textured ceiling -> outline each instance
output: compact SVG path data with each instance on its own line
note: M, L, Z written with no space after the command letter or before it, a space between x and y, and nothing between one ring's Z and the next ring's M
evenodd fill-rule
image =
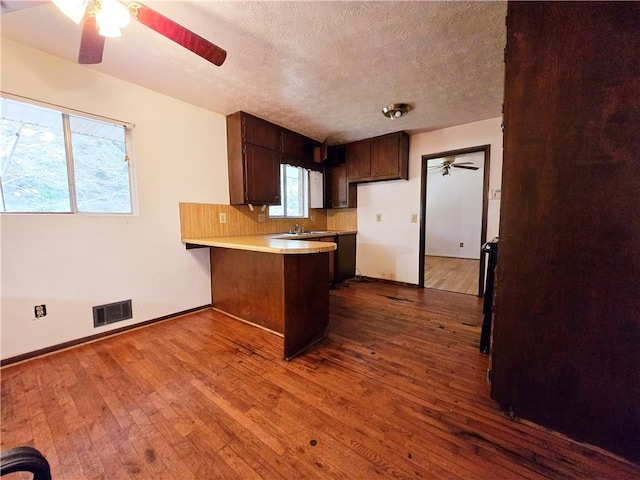
M120 38L107 40L102 64L88 67L225 115L243 110L319 140L327 138L332 145L400 130L416 133L501 116L506 2L409 2L401 1L379 2L327 2L149 1L145 4L227 50L227 61L219 68L136 22L131 22ZM0 16L3 37L75 62L80 38L80 28L61 14L53 4L36 2L29 8L21 8L21 1L5 2L12 10ZM392 121L381 115L383 105L398 102L409 103L413 110L405 117Z

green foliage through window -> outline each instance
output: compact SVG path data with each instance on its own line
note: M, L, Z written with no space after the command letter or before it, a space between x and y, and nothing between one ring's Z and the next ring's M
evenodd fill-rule
M309 205L309 184L308 186L309 171L300 167L290 166L292 165L281 164L281 206L269 206L269 217L299 218L307 218Z
M59 112L54 110L1 98L2 120L0 135L0 166L2 205L2 212L23 213L132 213L130 177L130 155L127 149L127 127Z

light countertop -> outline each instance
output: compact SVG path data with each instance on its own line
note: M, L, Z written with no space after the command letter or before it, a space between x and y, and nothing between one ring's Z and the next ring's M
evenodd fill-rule
M337 247L334 242L318 241L316 239L356 233L355 231L323 231L321 232L307 232L303 234L289 234L285 233L275 234L229 236L198 238L185 238L181 241L189 246L213 247L227 248L277 254L308 254L335 251Z

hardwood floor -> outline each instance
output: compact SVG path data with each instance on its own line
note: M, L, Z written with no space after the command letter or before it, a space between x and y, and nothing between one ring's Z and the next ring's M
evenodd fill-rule
M447 257L433 256L426 255L425 258L425 288L429 288L448 291L474 295L478 295L479 260Z
M478 352L481 300L473 296L373 282L352 283L331 292L330 336L294 362L281 361L282 339L209 310L174 319L2 369L1 397L2 449L26 444L40 449L50 462L54 479L373 479L377 478L470 479L639 479L640 468L598 449L501 413L490 397L486 376L488 358Z

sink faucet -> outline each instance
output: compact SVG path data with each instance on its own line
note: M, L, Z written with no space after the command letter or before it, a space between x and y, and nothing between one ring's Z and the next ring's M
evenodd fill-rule
M290 233L304 233L305 229L304 226L301 226L297 223L295 223L294 228L290 230Z

